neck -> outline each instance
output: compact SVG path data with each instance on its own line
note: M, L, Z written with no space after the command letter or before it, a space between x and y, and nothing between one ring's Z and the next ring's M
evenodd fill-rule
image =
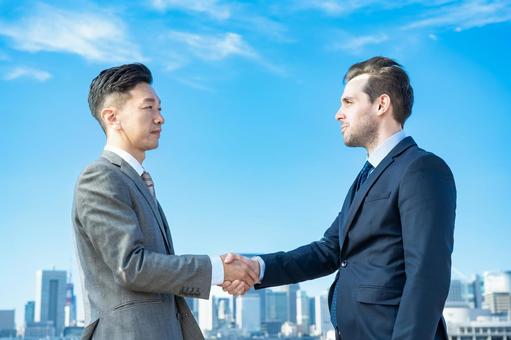
M116 147L128 153L134 157L140 164L143 164L143 162L145 158L145 152L143 151L138 150L132 147L130 147L130 144L123 140L120 136L114 135L109 135L111 136L107 136L107 140L106 144L112 146Z
M382 126L379 130L374 139L369 143L366 146L368 157L380 146L390 137L396 133L402 130L402 126L400 125L392 125L394 126L384 127Z

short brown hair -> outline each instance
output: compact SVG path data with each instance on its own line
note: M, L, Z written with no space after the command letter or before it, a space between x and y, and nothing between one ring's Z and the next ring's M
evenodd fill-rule
M411 114L414 98L413 90L408 76L403 67L395 61L389 58L378 56L355 64L350 67L344 77L345 84L355 77L364 74L370 75L365 87L364 92L368 95L372 103L379 95L386 94L390 97L393 108L394 117L402 126Z
M120 96L116 100L116 104L121 105L128 99L127 93L137 85L142 82L151 84L153 79L150 71L145 65L138 63L133 63L110 68L101 71L99 75L92 80L88 97L89 107L93 116L97 119L103 129L105 129L101 120L100 113L105 103L105 98L112 94L117 94Z

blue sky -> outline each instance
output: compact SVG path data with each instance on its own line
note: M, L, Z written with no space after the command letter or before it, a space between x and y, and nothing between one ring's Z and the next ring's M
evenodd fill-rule
M82 168L98 157L104 144L104 136L89 112L86 99L91 79L105 68L127 62L142 61L153 70L155 88L161 98L166 122L158 150L149 152L144 165L151 172L159 199L169 219L176 250L180 253L266 252L290 249L320 238L337 214L349 186L365 160L364 150L344 147L334 114L338 107L343 74L351 64L379 54L397 59L408 71L417 96L413 112L404 129L419 145L442 156L453 169L459 193L453 262L457 270L468 275L488 270L511 269L511 258L508 251L511 234L509 195L511 188L509 138L511 87L511 1L402 1L368 0L354 1L308 0L227 2L211 0L150 0L137 2L113 1L106 5L87 0L43 2L0 0L0 116L2 120L0 184L2 259L0 263L0 309L15 309L18 322L23 318L23 304L35 296L35 270L54 267L72 271L78 284L70 213L74 183ZM303 284L313 295L329 287L330 277Z

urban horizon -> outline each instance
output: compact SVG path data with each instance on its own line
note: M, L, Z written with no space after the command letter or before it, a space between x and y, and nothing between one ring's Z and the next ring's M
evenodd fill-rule
M294 284L259 290L251 289L247 294L236 298L222 291L221 287L213 286L208 300L187 298L186 299L201 329L207 338L241 339L246 338L269 338L285 337L289 339L309 337L320 339L330 339L332 329L327 302L327 290L318 295L310 295L298 284ZM21 313L15 309L9 309L0 305L0 338L16 335L23 335L28 339L63 334L67 334L67 338L71 339L81 332L85 320L78 318L77 301L82 298L74 294L75 282L71 281L71 275L67 271L54 269L48 270L38 270L35 276L36 297L24 303L23 320L21 324L17 321L14 330L2 329L6 321L16 315L18 321ZM489 271L469 277L460 273L453 273L444 311L450 333L465 332L467 321L475 325L482 320L490 323L496 332L511 336L511 271ZM460 320L460 311L470 312L471 318L463 315Z

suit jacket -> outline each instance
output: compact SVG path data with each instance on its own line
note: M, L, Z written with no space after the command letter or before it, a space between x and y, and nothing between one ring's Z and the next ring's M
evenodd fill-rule
M337 276L329 292L329 306L334 298L337 304L337 327L343 339L395 339L426 340L447 338L442 312L449 289L456 200L456 189L451 171L442 159L419 148L410 136L400 142L373 171L357 192L355 186L356 180L350 189L339 214L322 239L289 252L279 252L262 256L266 266L264 277L259 288L298 282L327 275L338 270ZM333 297L333 290L338 281L337 295Z
M182 296L209 298L211 275L211 262L207 255L175 255L167 221L160 206L150 193L145 183L131 166L114 153L105 150L100 159L88 166L80 176L76 185L72 215L80 267L82 276L86 324L82 339L165 339L190 340L203 339L202 333Z

